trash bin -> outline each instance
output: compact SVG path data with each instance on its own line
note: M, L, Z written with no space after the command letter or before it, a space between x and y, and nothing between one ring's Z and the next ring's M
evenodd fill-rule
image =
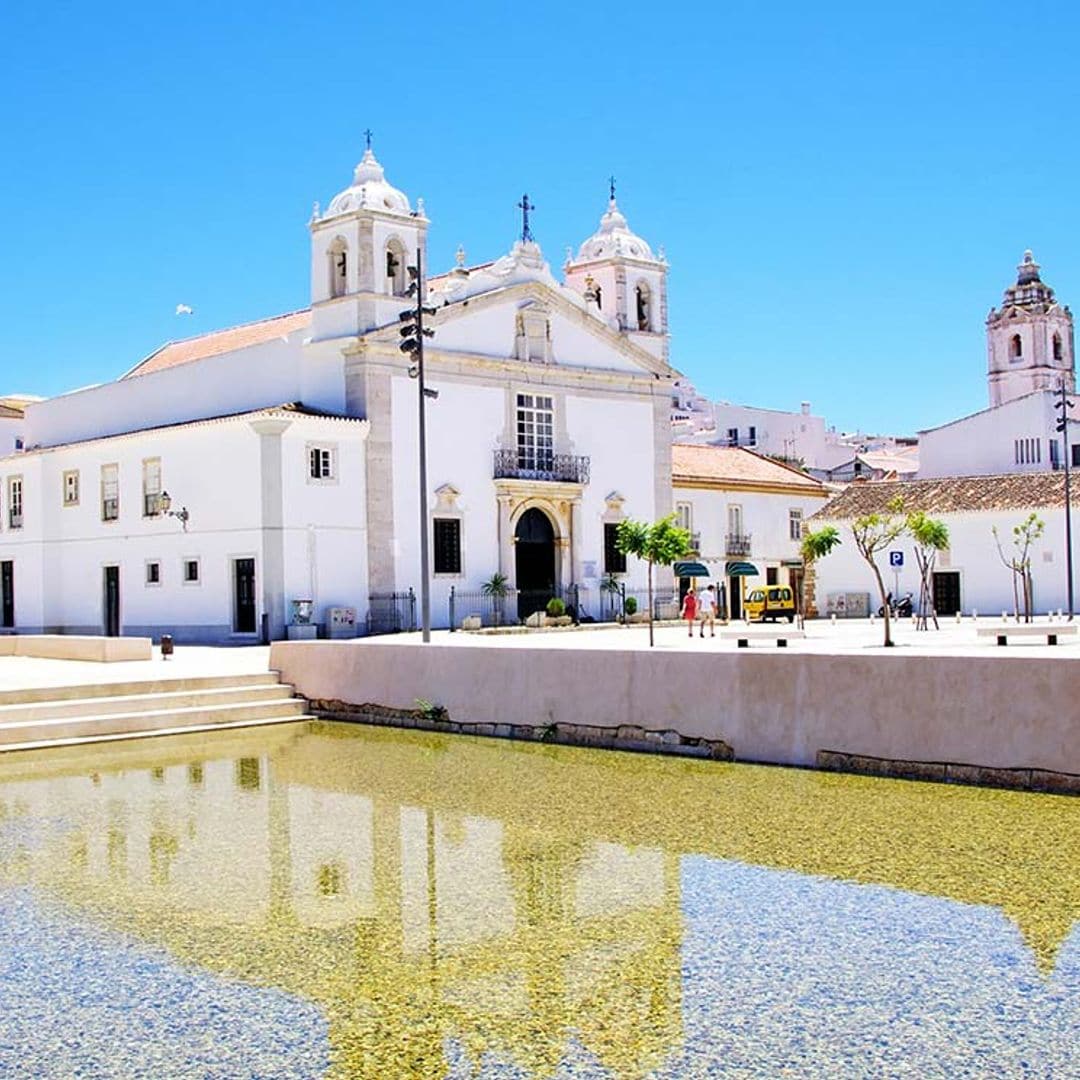
M174 650L173 639L172 635L166 634L162 634L160 641L160 650L162 658L166 659L173 654Z

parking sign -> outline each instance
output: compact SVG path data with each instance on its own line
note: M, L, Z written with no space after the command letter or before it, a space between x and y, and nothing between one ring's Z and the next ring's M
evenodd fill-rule
M889 561L892 568L898 569L903 567L904 561L903 551L895 550L889 552Z

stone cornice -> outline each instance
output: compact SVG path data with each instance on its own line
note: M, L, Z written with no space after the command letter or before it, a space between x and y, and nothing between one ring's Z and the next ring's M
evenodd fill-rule
M825 501L830 495L822 489L795 484L774 483L757 481L724 480L680 477L676 475L672 481L672 488L679 489L713 490L719 492L728 492L793 495L810 498L819 498Z

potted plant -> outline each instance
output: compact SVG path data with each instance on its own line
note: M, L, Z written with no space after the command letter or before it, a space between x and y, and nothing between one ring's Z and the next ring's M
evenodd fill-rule
M632 596L625 598L624 611L624 617L625 621L630 622L635 621L635 617L637 613L638 606L637 599Z
M546 606L546 614L545 625L554 626L565 626L572 624L572 619L566 613L566 606L563 600L557 597L552 597L548 602Z

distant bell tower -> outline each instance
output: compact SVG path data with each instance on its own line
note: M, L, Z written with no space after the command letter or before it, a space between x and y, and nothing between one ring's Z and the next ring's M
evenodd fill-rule
M420 199L414 212L406 195L389 184L371 148L371 132L366 132L367 146L361 161L356 167L351 185L334 198L324 213L316 206L310 222L312 262L311 266L312 334L313 341L354 336L396 321L404 304L409 280L407 266L415 265L417 249L424 253L428 223Z
M609 203L596 232L581 245L576 258L568 257L564 269L566 286L581 294L596 313L613 328L664 362L668 361L667 263L662 253L655 255L647 242L632 232L615 199L615 181L609 180Z
M1070 308L1057 304L1053 289L1042 282L1038 265L1029 249L1018 267L1017 283L1006 289L1000 309L991 309L987 318L988 382L990 405L996 406L1037 390L1056 389L1063 377L1069 392L1075 392L1075 366L1073 320Z

